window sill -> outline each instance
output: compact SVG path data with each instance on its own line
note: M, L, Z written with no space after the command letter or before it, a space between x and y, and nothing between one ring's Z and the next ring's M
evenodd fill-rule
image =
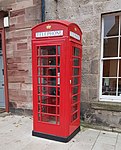
M121 103L116 103L112 102L114 103L110 102L95 102L91 103L91 108L97 110L105 110L110 111L121 112Z

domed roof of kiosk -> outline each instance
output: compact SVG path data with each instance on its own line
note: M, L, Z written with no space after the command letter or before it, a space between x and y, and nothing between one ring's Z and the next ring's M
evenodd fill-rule
M43 22L41 23L33 27L32 30L39 26L41 24L41 25L44 24L51 23L55 23L62 24L66 26L69 26L74 24L74 25L78 26L78 29L79 27L81 34L82 32L80 28L76 23L70 22L66 20L49 20L45 22Z

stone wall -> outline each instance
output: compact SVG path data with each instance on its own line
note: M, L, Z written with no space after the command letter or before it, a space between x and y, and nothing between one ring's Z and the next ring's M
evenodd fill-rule
M32 63L31 56L32 52L31 51L31 28L35 25L41 22L41 1L37 0L0 0L0 6L2 10L8 11L10 19L10 27L5 29L6 46L7 64L8 82L9 98L10 110L12 111L13 108L19 108L24 109L24 108L28 109L32 109L32 70L31 65L32 67L31 61Z
M116 110L117 108L117 104L116 103L114 109L107 110L108 105L114 105L110 103L105 103L103 106L103 110L99 107L92 107L93 103L97 104L98 106L99 96L99 90L100 64L101 42L101 14L104 13L119 11L121 10L121 1L119 0L46 0L46 20L55 19L62 19L77 23L80 27L82 30L83 34L83 38L82 67L82 81L81 98L81 102L82 110L81 108L82 119L88 120L89 123L96 122L101 122L105 124L105 122L108 124L114 124L115 121L118 125L121 121L121 115L119 115L121 110L117 112ZM115 116L113 115L114 113L117 114L117 121ZM112 117L116 119L112 119L107 119ZM102 106L103 102L100 102ZM104 106L107 106L106 109ZM106 116L107 120L105 118ZM121 104L120 107L121 109Z

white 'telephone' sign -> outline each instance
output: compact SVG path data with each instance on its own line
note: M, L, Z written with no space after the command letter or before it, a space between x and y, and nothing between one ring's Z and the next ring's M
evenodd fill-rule
M70 36L78 40L80 40L80 35L77 34L71 31L70 32Z
M36 37L50 37L59 36L63 36L63 30L55 30L57 31L53 31L43 32L36 32Z

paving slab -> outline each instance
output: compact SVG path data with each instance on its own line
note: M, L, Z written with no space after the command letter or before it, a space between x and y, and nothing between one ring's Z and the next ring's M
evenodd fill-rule
M11 115L7 115L9 116L0 117L0 150L55 150L53 149L60 150L121 150L121 134L110 132L85 128L82 128L82 129L72 140L67 143L65 143L49 140L32 136L32 121L31 117L23 116Z

